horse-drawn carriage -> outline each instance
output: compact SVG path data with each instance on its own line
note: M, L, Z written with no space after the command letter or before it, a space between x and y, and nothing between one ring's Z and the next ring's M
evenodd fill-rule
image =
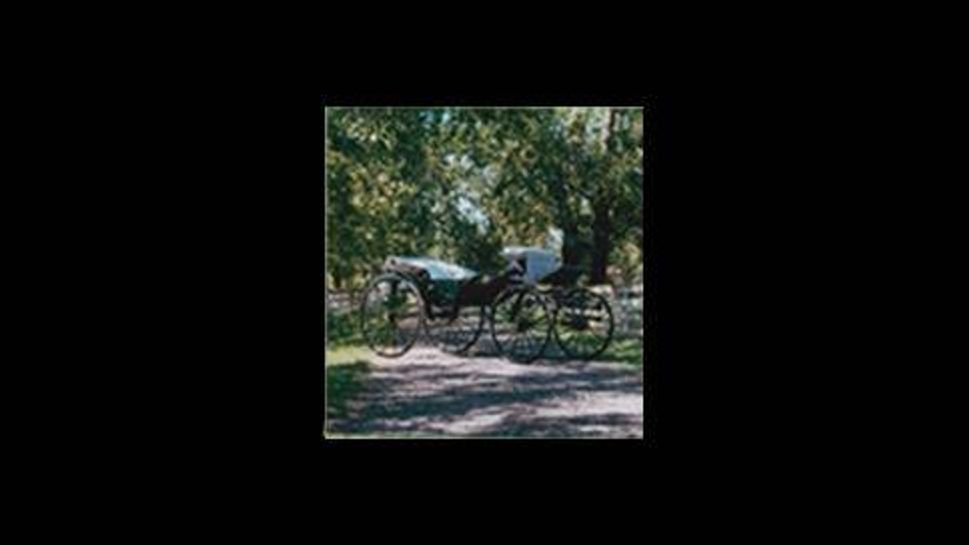
M460 266L425 257L390 257L384 263L381 274L371 281L361 300L361 326L366 343L378 354L385 357L402 357L424 333L445 351L457 354L465 352L476 343L487 326L496 349L515 362L529 363L542 356L553 337L567 357L589 361L605 350L612 338L614 324L612 310L604 297L576 284L581 270L561 265L556 255L544 249L525 247L506 247L502 253L509 264L501 274L491 277Z

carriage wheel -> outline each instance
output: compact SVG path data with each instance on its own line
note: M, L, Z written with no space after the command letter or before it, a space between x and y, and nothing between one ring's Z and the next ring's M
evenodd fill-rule
M441 349L452 354L460 354L468 350L478 339L484 327L485 312L484 307L476 306L463 306L457 307L435 309L432 314L427 324L430 335Z
M365 292L361 304L361 326L363 335L369 347L380 356L391 358L401 356L411 348L419 336L424 326L423 300L419 291L415 284L398 275L390 274L375 278Z
M555 323L555 337L563 352L571 358L588 361L598 356L606 349L612 338L614 326L614 320L610 305L604 297L584 288L576 288L569 291L556 300L558 304Z
M531 363L542 355L551 335L552 325L552 317L544 300L544 296L534 289L526 287L515 287L503 291L495 300L491 309L491 329L492 337L498 350L514 361L521 363Z

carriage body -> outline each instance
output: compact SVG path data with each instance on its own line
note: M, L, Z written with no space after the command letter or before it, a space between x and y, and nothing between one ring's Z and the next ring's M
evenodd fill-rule
M540 283L561 286L574 285L581 272L580 268L563 266L557 255L549 250L535 247L510 246L503 249L502 254L508 265L500 276L491 277L461 266L428 257L412 257L394 256L387 258L382 268L382 272L404 275L416 282L425 296L436 305L445 306L456 304L460 306L490 304L500 291L513 284L535 285Z
M437 309L452 309L456 307L489 305L498 293L514 281L513 274L506 273L500 276L492 278L467 268L428 257L406 257L394 256L387 259L381 269L385 273L402 275L415 283L427 303L427 311L431 318Z

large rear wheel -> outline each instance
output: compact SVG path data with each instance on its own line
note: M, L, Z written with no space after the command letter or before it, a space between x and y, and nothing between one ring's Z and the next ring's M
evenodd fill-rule
M363 335L368 346L380 356L391 358L400 357L410 349L419 337L424 327L424 305L422 297L416 285L408 279L396 274L385 274L374 279L363 295L361 303L361 326Z

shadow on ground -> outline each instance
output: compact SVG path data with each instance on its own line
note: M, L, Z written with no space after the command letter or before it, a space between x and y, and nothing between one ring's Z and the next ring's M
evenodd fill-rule
M328 412L327 431L331 434L357 434L377 436L563 437L642 437L642 374L621 364L563 362L550 358L527 365L514 364L492 356L486 344L467 357L456 357L428 347L416 347L406 357L396 360L379 359L371 366L361 389L343 401L338 409ZM363 369L345 369L347 381L359 379ZM340 376L329 375L328 380L341 380Z
M619 362L642 368L644 351L642 340L635 337L617 337L613 338L607 347L600 355L596 357L596 361ZM501 354L490 337L482 335L463 357L488 357L499 358ZM561 363L576 364L580 363L567 356L553 338L551 338L543 353L543 357L538 361L550 364L557 364Z

